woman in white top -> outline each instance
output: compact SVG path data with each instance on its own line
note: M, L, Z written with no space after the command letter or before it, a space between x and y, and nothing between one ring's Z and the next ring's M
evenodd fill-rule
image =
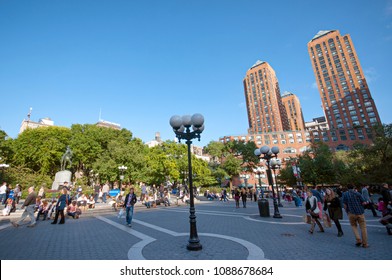
M310 214L311 218L311 227L309 231L309 233L313 234L316 222L320 230L320 232L324 232L324 230L319 220L319 213L320 211L317 204L317 198L313 196L311 190L308 190L307 193L306 206L306 211Z

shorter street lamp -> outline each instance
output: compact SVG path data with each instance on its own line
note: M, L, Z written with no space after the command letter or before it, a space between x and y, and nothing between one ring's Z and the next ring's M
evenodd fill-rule
M280 195L279 188L278 184L275 170L278 169L280 169L281 165L281 160L276 158L273 158L270 163L271 164L271 168L273 171L274 175L275 185L277 190L278 204L279 207L283 207L283 206L280 199Z
M277 154L279 153L279 148L277 147L272 147L271 150L268 146L264 146L259 149L254 150L254 154L262 159L266 160L267 170L267 176L269 185L272 186L274 213L273 218L282 218L282 217L279 212L277 201L275 195L274 186L273 182L271 169L270 164L271 159L276 158L277 158Z
M119 189L121 193L122 187L122 183L124 179L124 171L127 170L127 167L123 165L121 166L119 166L118 169L119 169L121 173L120 178L120 182Z
M241 174L240 177L244 179L245 189L248 190L248 179L251 177L247 174Z
M187 148L188 146L188 177L190 196L190 237L188 241L187 249L191 251L198 251L202 249L202 246L198 237L197 231L195 210L194 201L193 178L192 173L191 150L192 139L198 139L200 142L200 135L204 129L204 117L200 114L194 114L193 116L187 115L181 117L177 115L170 117L170 123L176 136L180 143L182 139L186 140Z
M258 166L257 168L253 170L258 176L258 179L261 193L261 197L264 198L264 192L263 190L261 176L262 178L261 174L262 174L264 170L260 167Z

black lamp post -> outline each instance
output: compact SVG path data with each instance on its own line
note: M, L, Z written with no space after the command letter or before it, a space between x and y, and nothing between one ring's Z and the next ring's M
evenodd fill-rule
M279 188L278 184L275 170L278 169L280 169L281 163L281 161L279 159L275 158L273 159L272 159L270 163L271 163L271 168L273 171L274 175L275 185L277 190L278 206L279 207L283 207L283 206L280 199L280 195Z
M180 143L183 138L185 140L188 148L188 176L190 196L190 237L188 242L187 249L193 251L198 251L202 249L202 246L198 237L196 223L196 219L194 201L193 179L192 172L191 153L191 149L192 139L198 139L200 142L200 135L204 129L204 117L200 114L195 114L192 116L186 115L181 117L177 115L171 117L170 123Z
M274 213L273 218L282 218L282 217L279 212L278 206L275 194L270 163L272 158L277 158L277 154L279 153L279 148L277 147L272 147L271 150L268 146L264 146L259 149L254 150L254 154L262 159L266 160L267 166L267 176L269 185L272 186Z
M258 168L254 169L254 172L258 175L258 179L261 193L261 198L264 198L264 193L262 185L261 175L263 171L261 167L256 167Z
M122 183L124 179L124 171L127 170L127 167L123 165L121 166L119 166L118 169L119 169L121 174L120 177L120 183L119 188L121 194L122 188Z

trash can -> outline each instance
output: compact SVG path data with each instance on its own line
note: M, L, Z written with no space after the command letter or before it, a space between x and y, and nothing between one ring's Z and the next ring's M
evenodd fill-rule
M259 212L261 217L270 217L269 203L267 199L260 199L259 201L258 199L258 204Z

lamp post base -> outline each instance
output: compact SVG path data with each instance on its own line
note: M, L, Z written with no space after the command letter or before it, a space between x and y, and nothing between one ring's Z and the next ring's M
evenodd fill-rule
M276 202L276 198L274 198L273 201L274 209L274 213L273 218L282 218L282 217L279 212L277 200Z
M189 242L187 246L187 249L190 251L198 251L202 250L202 246L199 241L200 240L195 241L197 240L191 240L187 241Z

